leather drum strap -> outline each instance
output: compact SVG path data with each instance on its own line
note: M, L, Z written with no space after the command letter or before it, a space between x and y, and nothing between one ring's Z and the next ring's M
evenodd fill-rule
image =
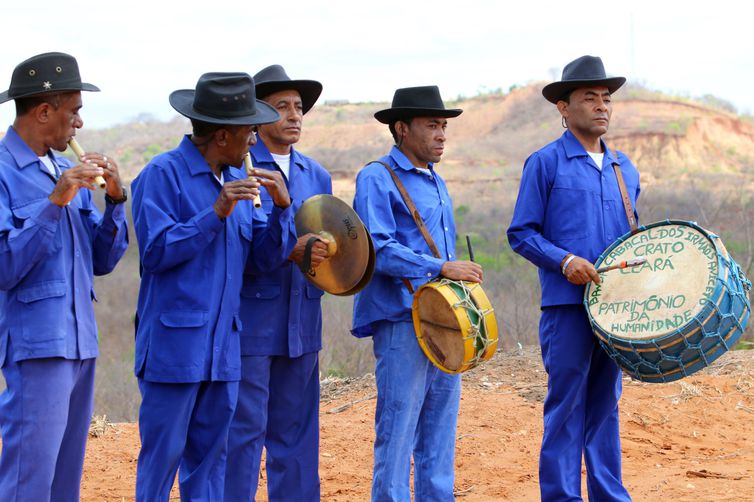
M405 187L392 168L387 164L381 161L373 161L381 164L387 169L412 216L419 230L429 247L435 258L443 258L439 251L427 229L425 224L418 210L412 200ZM415 292L408 279L404 278L403 281L410 293Z
M622 175L620 167L616 162L613 166L616 176L624 208L631 230L632 235L638 233L638 227L634 212Z

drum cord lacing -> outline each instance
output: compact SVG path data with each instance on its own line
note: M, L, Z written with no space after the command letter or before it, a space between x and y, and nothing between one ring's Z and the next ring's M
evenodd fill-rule
M475 339L475 355L469 363L474 366L482 361L482 357L490 346L498 340L490 340L487 336L482 336L481 327L485 320L487 315L495 310L493 309L480 309L473 300L471 296L472 291L480 284L466 281L455 281L445 278L440 278L440 285L461 283L463 292L462 296L455 290L459 297L459 301L452 305L453 309L461 307L477 315L478 323L471 323L471 333L463 339L465 340L471 338Z
M665 382L677 380L677 376L664 377L671 374L675 371L668 371L668 362L673 362L681 374L685 377L697 370L696 365L701 359L706 367L718 356L718 350L729 350L732 344L728 342L733 334L743 332L746 325L741 323L741 319L748 319L751 312L748 294L752 287L752 283L745 276L739 265L731 259L720 258L724 265L729 269L731 277L735 279L732 284L718 277L717 281L722 285L723 297L719 303L725 305L743 305L743 314L739 317L733 312L724 313L715 301L707 299L705 308L683 329L676 329L670 336L680 336L686 349L677 355L670 354L662 348L665 344L668 337L663 337L663 341L654 340L649 344L655 348L660 357L658 363L653 363L644 358L638 350L638 344L631 344L632 352L635 362L612 350L600 339L600 344L606 347L611 357L628 371L633 377L641 380L644 373L649 370ZM688 350L697 351L699 357L693 361L684 363L683 352ZM701 335L696 343L691 341L687 334L698 330ZM715 318L715 322L709 322L711 312ZM716 357L708 358L709 354ZM695 329L688 328L695 325ZM642 349L647 347L643 344Z

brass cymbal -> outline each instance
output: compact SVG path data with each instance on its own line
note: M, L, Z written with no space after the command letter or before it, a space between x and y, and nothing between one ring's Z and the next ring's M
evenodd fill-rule
M310 273L305 274L308 280L326 292L336 295L345 296L354 294L365 287L371 278L374 269L375 255L372 239L358 215L348 204L331 195L322 194L311 197L304 202L295 215L296 234L300 236L310 233L317 234L331 241L329 248L331 256Z

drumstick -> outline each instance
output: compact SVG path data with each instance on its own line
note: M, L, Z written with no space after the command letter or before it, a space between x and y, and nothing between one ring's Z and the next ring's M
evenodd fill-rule
M470 261L474 262L474 255L470 238L467 234L466 236L466 240L469 253Z
M85 152L78 143L75 138L72 137L68 142L69 146L76 156L81 160L85 153ZM95 176L95 182L100 188L105 189L106 187L106 182L102 176Z
M648 261L645 255L640 257L632 258L610 266L602 267L598 268L596 272L601 273L616 269L620 269L642 265Z
M248 151L243 158L244 164L246 169L247 177L252 177L252 173L254 168L252 162L251 157ZM253 204L255 208L261 207L261 200L258 194L253 198Z

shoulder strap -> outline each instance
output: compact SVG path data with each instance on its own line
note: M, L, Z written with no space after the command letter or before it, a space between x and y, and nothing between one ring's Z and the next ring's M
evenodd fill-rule
M435 258L442 258L440 253L427 229L423 220L420 214L403 184L394 171L388 164L378 160L379 161L373 161L381 164L387 169L411 214L418 228L428 245Z
M638 232L638 227L629 195L628 195L619 164L617 163L617 150L612 154L616 157L616 161L613 165L618 184L626 215L631 229L631 233L634 234Z

